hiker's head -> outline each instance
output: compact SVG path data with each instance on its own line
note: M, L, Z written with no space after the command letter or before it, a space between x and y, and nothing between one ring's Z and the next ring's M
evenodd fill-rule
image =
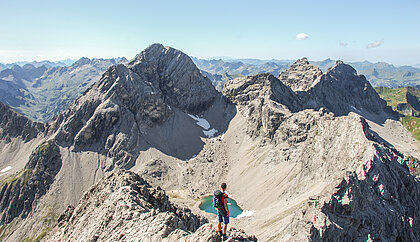
M222 183L221 185L221 189L224 191L225 191L227 186L226 183Z

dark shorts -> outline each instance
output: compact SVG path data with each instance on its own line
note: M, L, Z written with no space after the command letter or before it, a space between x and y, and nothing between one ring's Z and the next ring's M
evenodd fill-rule
M223 222L224 224L228 224L229 222L229 216L227 216L227 211L223 210L217 210L218 219L219 223Z

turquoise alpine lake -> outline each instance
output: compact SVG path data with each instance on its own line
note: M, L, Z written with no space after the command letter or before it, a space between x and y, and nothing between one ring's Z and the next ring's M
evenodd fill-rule
M207 196L203 197L200 205L199 208L204 211L210 213L217 214L217 212L213 205L213 196L211 195L209 196ZM228 198L229 217L235 218L243 212L243 210L237 205L236 201L230 198Z

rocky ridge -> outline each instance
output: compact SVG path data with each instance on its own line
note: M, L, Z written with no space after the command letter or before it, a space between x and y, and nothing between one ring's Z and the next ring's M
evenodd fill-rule
M3 225L11 222L14 218L19 217L25 218L33 209L33 204L41 197L46 194L56 175L61 170L61 157L59 149L57 145L50 141L51 142L45 142L36 148L31 155L28 162L24 168L24 170L17 174L12 176L7 179L2 181L0 193L0 224Z
M120 170L112 173L101 180L88 190L75 208L70 206L63 215L59 218L57 227L43 241L98 241L134 241L138 240L147 241L220 241L220 237L215 232L214 227L208 224L201 226L209 221L205 218L192 214L191 210L173 205L161 187L153 188L144 180L134 173ZM256 239L236 230L232 230L233 241L251 241Z
M249 89L249 83L259 83L264 74L226 82L223 94L236 104L241 114L247 121L247 134L254 138L256 142L268 147L267 140L273 145L271 159L265 157L266 163L252 164L263 170L269 168L265 174L272 172L280 174L286 170L299 177L272 187L261 177L265 189L271 191L278 189L279 199L283 201L293 200L296 207L291 220L284 222L272 215L266 214L266 224L288 223L286 226L277 225L279 230L270 237L261 234L262 240L285 240L298 241L305 240L322 241L336 239L367 240L367 239L416 241L419 237L417 233L420 207L416 203L420 194L418 179L410 173L405 160L405 156L393 148L377 142L367 123L360 115L366 113L387 115L388 109L362 76L358 76L350 66L338 62L333 68L313 82L313 86L306 91L291 92L284 89L279 93L272 87L277 78L271 77L271 82L263 82L263 87ZM314 189L320 189L305 201L298 197L304 191L309 192ZM269 195L258 194L269 206L278 206ZM245 166L231 176L245 176L249 169ZM297 107L287 100L299 100ZM269 225L253 225L263 230ZM319 108L319 111L311 111L308 107ZM315 188L304 188L312 183ZM308 65L307 61L295 64ZM283 99L274 98L281 94ZM284 217L280 211L277 217ZM308 83L307 79L302 79L303 83ZM274 94L263 90L273 90ZM288 207L287 202L280 207ZM254 105L261 102L265 105Z
M370 84L363 75L358 75L355 69L350 66L338 60L337 63L324 74L321 76L320 81L309 90L308 91L309 96L304 96L301 98L307 102L306 106L317 109L323 106L337 115L345 115L351 112L358 112L362 114L366 112L379 115L385 112L392 114L392 111L387 107L386 102L382 100ZM313 99L317 100L318 104L314 102Z
M207 78L203 77L187 55L177 50L158 44L150 46L134 58L127 66L123 65L113 66L106 71L100 80L96 83L80 98L64 112L59 115L51 124L48 131L50 134L55 133L55 140L62 146L73 146L77 149L98 151L114 158L114 162L106 170L112 169L113 165L128 168L132 166L138 154L139 147L148 146L151 141L144 138L147 130L163 124L173 115L176 109L193 114L199 114L209 108L219 94Z
M24 141L28 141L36 137L43 132L45 128L43 123L33 122L27 118L11 109L10 107L0 102L0 139L6 142L10 142L12 138L20 137Z
M294 91L307 91L317 83L322 75L322 71L317 67L309 64L307 58L299 59L287 69L280 73L279 77L278 77L281 82L288 86Z

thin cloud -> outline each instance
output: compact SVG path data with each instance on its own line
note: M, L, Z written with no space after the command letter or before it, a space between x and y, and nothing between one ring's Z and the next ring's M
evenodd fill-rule
M344 47L348 45L349 44L345 42L341 42L340 40L339 45L340 47Z
M304 40L308 38L310 38L308 37L310 36L305 33L300 33L296 35L296 39L299 40Z
M380 40L382 41L378 41L371 43L367 44L366 48L376 48L384 44L384 40Z

